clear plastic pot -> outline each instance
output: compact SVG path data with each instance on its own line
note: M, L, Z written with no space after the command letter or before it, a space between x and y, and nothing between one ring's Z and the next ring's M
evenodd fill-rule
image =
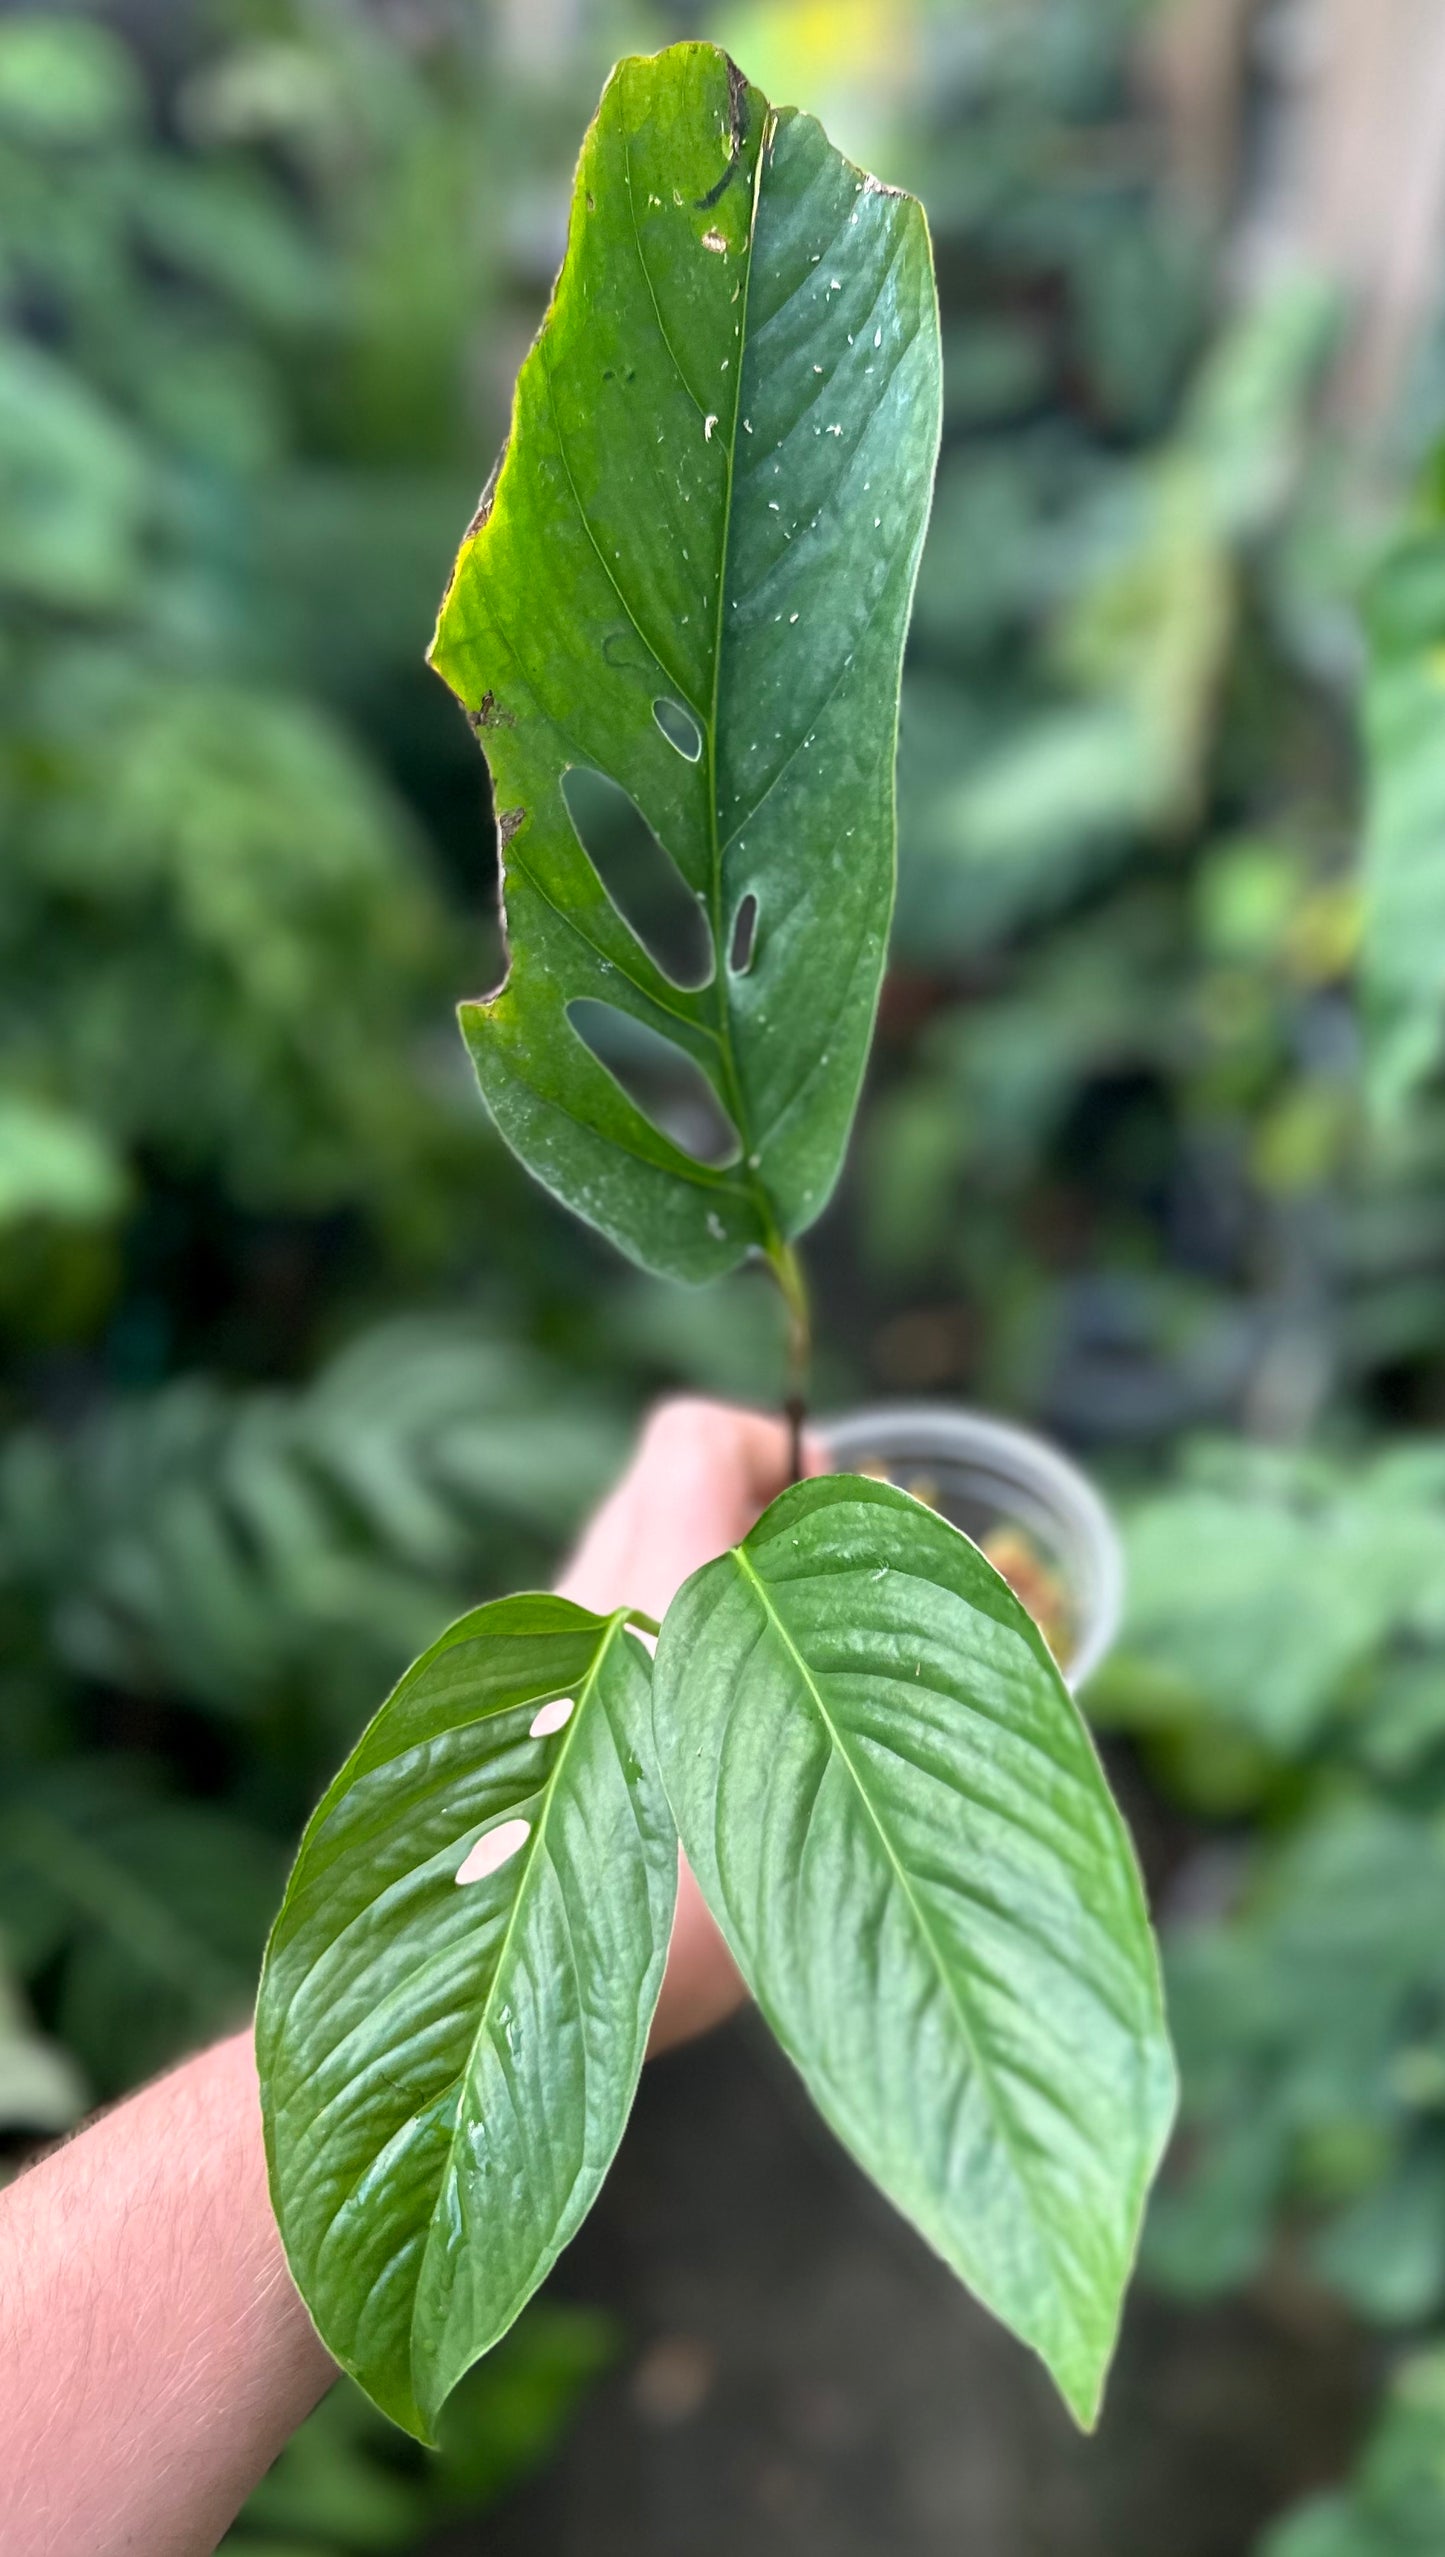
M1042 1622L1070 1687L1077 1689L1103 1660L1117 1631L1123 1595L1123 1552L1112 1518L1094 1486L1064 1453L1034 1433L982 1413L935 1404L884 1405L820 1421L817 1429L838 1469L881 1476L929 1502L990 1555Z

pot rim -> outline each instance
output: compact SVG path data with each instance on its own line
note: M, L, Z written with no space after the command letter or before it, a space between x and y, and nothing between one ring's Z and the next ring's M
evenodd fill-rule
M1000 1491L1002 1512L1010 1485L1027 1494L1058 1533L1057 1563L1064 1573L1079 1629L1071 1654L1060 1670L1071 1690L1077 1690L1098 1668L1115 1641L1122 1613L1125 1580L1123 1550L1116 1523L1100 1493L1079 1465L1050 1440L1021 1425L963 1404L883 1402L818 1417L815 1427L835 1461L872 1452L888 1459L903 1441L911 1455L943 1457L964 1470L973 1469Z

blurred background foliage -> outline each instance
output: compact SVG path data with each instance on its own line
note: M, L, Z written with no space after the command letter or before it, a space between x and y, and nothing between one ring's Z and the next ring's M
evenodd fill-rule
M848 1181L813 1250L827 1347L821 1392L961 1395L1019 1412L1083 1448L1124 1509L1132 1548L1131 1621L1091 1700L1137 1815L1167 1929L1186 2123L1145 2247L1148 2276L1188 2300L1251 2284L1378 2333L1382 2407L1353 2482L1277 2524L1267 2557L1401 2557L1445 2544L1445 1888L1445 486L1425 397L1382 471L1327 396L1343 312L1317 276L1234 290L1223 237L1174 184L1136 0L760 1L733 9L507 0L84 0L0 17L0 2124L16 2151L243 2012L291 1840L342 1748L410 1654L464 1601L545 1575L649 1394L673 1381L768 1399L780 1350L768 1292L744 1276L708 1308L626 1272L530 1191L488 1132L448 1012L499 968L483 765L420 655L556 259L577 132L616 51L706 31L928 203L940 261L949 413L904 702L900 913L874 1071ZM421 2470L343 2393L314 2418L239 2526L234 2545L276 2557L402 2548L524 2473L615 2345L602 2320L544 2304L482 2374L445 2458Z

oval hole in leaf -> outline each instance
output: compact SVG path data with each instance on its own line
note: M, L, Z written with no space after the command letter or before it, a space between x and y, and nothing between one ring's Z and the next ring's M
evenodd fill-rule
M677 1844L652 1755L650 1665L617 1614L601 1619L563 1599L530 1593L468 1612L416 1662L361 1739L308 1827L268 1953L257 2009L257 2049L272 2192L287 2258L329 2349L386 2413L421 2439L436 2440L440 2409L465 2371L504 2334L589 2210L628 2117L661 1980L676 1896ZM531 1823L526 1848L472 1890L453 1887L480 1845L492 1854ZM523 1738L541 1705L572 1699L566 1742L543 1752Z
M627 792L603 774L587 767L571 767L563 777L563 794L575 829L612 902L657 965L681 988L695 989L708 983L713 973L711 943L703 907Z
M614 1007L590 997L580 997L567 1004L568 1017L581 1040L656 1128L695 1160L716 1168L737 1159L740 1150L737 1135L700 1067L673 1042Z
M743 898L736 912L729 950L729 968L733 975L746 975L752 964L755 947L758 912L758 899L750 890Z
M456 1883L463 1885L485 1879L495 1873L523 1848L531 1832L531 1822L524 1818L512 1818L483 1833L475 1842L456 1874Z
M541 1707L530 1725L529 1736L533 1738L549 1737L563 1729L573 1713L575 1700L569 1696L552 1700Z
M663 697L653 701L653 713L658 726L671 745L690 763L695 763L700 759L703 741L702 734L692 713L675 700Z

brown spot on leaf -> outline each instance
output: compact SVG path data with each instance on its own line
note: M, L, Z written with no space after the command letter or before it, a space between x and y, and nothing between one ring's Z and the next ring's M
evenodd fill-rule
M728 245L724 236L715 229L710 229L702 234L702 246L714 253L726 255Z
M515 725L515 715L498 702L492 690L488 689L484 693L475 711L467 711L468 723L476 734L487 728Z
M496 822L499 846L503 851L525 819L527 812L523 807L498 811Z

